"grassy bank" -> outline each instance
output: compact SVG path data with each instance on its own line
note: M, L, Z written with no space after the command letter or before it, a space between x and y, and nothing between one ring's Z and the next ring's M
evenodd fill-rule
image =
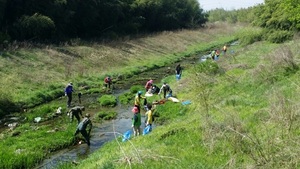
M229 47L233 52L221 57L218 62L208 62L197 64L185 71L182 79L178 82L171 83L174 91L180 100L191 100L193 104L184 106L180 104L170 103L160 106L159 112L166 118L161 126L157 126L150 134L132 139L125 143L118 140L109 143L73 168L185 168L207 168L300 168L299 135L300 131L299 100L299 77L300 73L298 68L300 54L298 50L299 39L282 45L260 42L245 47L235 46ZM60 168L67 168L73 166L68 164Z
M125 39L121 42L99 43L83 43L75 42L71 45L61 46L46 46L43 48L21 48L1 53L1 74L2 80L0 83L2 87L0 90L1 95L0 100L2 110L0 114L6 114L10 113L9 108L13 107L16 112L21 104L26 107L34 106L42 103L42 105L30 108L20 114L23 117L27 117L13 130L6 130L0 134L0 161L0 168L30 168L36 165L36 163L46 157L49 152L68 146L72 143L75 124L70 124L66 116L51 118L57 107L63 107L63 113L67 110L65 106L65 99L58 99L53 102L50 101L61 96L66 83L72 81L75 86L75 90L80 91L82 86L89 86L89 90L84 90L83 93L102 88L102 80L107 73L114 77L121 76L125 78L137 73L153 67L162 66L167 63L172 63L182 58L201 51L206 51L216 46L221 46L225 43L234 39L233 33L240 27L234 29L225 25L220 25L212 29L194 30L185 30L177 32L164 32L160 34L142 38L130 40ZM33 123L34 117L43 117L51 120L41 123ZM96 107L93 102L86 105L91 111ZM13 105L7 107L8 103ZM168 117L163 121L168 121Z

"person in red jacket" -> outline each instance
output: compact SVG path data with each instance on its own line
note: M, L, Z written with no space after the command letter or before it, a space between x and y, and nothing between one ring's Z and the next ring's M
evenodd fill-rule
M104 80L104 84L106 88L108 87L110 89L112 82L112 78L109 76L107 76Z

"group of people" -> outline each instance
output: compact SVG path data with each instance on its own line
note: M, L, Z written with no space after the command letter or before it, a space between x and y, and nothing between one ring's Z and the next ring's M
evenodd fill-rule
M132 111L134 114L132 120L132 126L134 134L134 136L142 135L141 134L141 123L142 125L141 116L141 99L146 99L146 97L144 96L142 96L142 91L138 91L137 96L136 94L134 102L134 106L132 110ZM146 127L150 127L150 131L152 130L153 114L152 104L151 103L147 103L145 109L146 107L146 114L145 112L146 117L145 124ZM144 103L146 103L145 101Z
M218 60L220 56L220 50L219 49L215 49L213 50L212 50L210 54L210 58L213 60ZM227 45L225 44L222 49L223 54L225 55L227 51Z
M66 86L65 91L65 96L67 96L68 97L67 102L67 107L70 108L67 113L67 114L70 118L70 122L73 122L74 118L75 117L77 121L77 126L74 135L75 136L80 133L81 133L84 138L85 139L88 146L90 146L90 133L93 125L90 119L90 114L88 113L85 114L85 116L83 116L83 111L85 111L85 107L83 106L76 106L72 108L71 109L72 93L74 92L73 85L71 82ZM81 103L81 97L82 95L79 91L78 96L80 105ZM82 120L80 118L81 116Z
M70 118L70 122L73 122L75 116L77 123L77 127L74 136L75 136L80 132L89 146L90 144L90 133L93 125L90 119L90 114L86 113L84 117L82 112L86 110L84 106L76 106L70 109L72 100L72 94L74 91L72 81L66 87L64 91L67 98L67 107L70 108L67 113ZM145 96L142 96L143 91L138 91L135 97L134 102L134 106L132 110L134 114L132 121L132 126L135 136L141 135L141 100L144 99L144 107L146 110L145 126L150 127L150 132L152 129L153 118L153 114L155 103L152 104L150 103L145 104L147 100ZM146 92L159 95L163 92L163 98L166 99L172 96L172 90L169 84L168 85L165 81L160 88L153 84L153 80L151 79L146 82L145 88ZM177 81L180 80L182 73L182 68L180 64L178 64L175 69L176 79ZM108 75L104 80L105 87L110 89L112 84L112 78ZM81 105L81 93L78 93L79 102Z
M152 128L153 118L154 120L153 113L154 112L156 105L160 103L159 102L147 103L146 98L145 96L142 96L143 91L138 91L135 97L134 102L134 106L132 110L134 114L132 120L132 125L134 136L142 135L141 134L141 123L142 125L141 118L141 107L142 99L144 99L144 107L146 111L145 116L145 128L149 127L149 132L151 132ZM160 88L156 86L153 82L155 82L151 79L147 81L145 85L145 89L146 93L151 94L156 94L160 95L161 93L163 94L163 98L164 100L170 98L168 97L172 97L172 90L170 86L170 85L165 82L163 84ZM175 69L176 80L179 81L181 78L182 72L182 68L180 64L178 64Z

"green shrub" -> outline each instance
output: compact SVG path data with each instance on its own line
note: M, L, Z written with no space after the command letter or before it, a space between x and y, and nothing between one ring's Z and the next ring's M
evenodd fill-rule
M98 102L99 102L101 106L109 106L113 107L116 106L117 103L116 98L115 96L111 95L105 95L101 96L99 99L98 97Z
M133 98L132 93L125 93L121 95L118 97L120 103L123 104L128 104L132 99L133 101Z
M51 18L47 16L36 13L31 16L23 15L18 21L16 25L19 30L22 30L19 36L21 37L19 38L25 38L25 39L29 38L33 38L33 37L41 39L50 38L55 30L55 24Z
M106 112L102 111L97 113L97 117L102 120L108 120L115 119L117 115L117 112Z
M275 31L271 31L268 33L266 39L267 37L267 41L274 43L282 43L288 40L291 40L293 36L293 32L282 30L277 30Z
M135 85L131 87L130 90L131 93L135 94L139 91L143 91L144 90L143 86L139 85Z
M246 46L244 45L248 45L258 41L261 41L262 39L263 31L260 29L244 29L244 30L236 34L236 35L239 40L240 44Z
M213 61L207 60L206 62L202 62L202 63L195 66L195 69L196 73L214 74L218 73L219 71L219 67L217 63Z

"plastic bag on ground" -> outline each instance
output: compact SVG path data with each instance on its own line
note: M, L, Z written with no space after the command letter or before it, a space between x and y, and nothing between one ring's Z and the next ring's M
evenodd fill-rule
M131 130L126 131L123 135L123 139L121 140L124 142L130 139L131 135Z

